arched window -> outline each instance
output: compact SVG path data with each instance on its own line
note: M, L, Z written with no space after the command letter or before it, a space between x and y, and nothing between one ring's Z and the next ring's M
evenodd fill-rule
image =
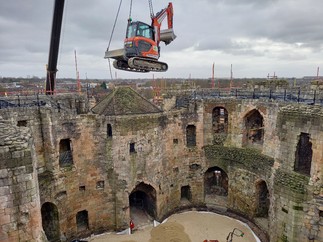
M295 162L294 169L295 171L306 175L310 175L311 166L313 150L312 152L312 144L310 141L310 135L307 133L301 133L299 137L299 139L296 150L295 157Z
M186 129L186 135L187 147L192 147L196 146L196 129L195 125L188 125Z
M246 134L245 141L245 145L261 145L263 144L264 134L264 127L263 118L259 111L257 110L252 110L246 115L245 120L245 129L246 127L245 134Z

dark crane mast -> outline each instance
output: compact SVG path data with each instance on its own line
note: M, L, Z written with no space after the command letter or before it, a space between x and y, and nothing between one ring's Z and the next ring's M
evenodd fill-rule
M46 82L46 95L53 95L55 90L55 85L57 68L57 64L59 48L61 29L62 21L63 17L64 5L65 0L55 0L54 11L53 16L52 27L49 54L47 69Z

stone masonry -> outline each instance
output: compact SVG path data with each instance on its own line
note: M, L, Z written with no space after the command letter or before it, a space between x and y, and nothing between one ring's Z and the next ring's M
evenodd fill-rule
M37 180L36 165L33 145L31 141L31 134L27 128L23 128L17 127L10 122L5 120L0 116L0 201L0 241L39 241L45 238L43 232L41 223L39 189Z
M23 107L0 111L0 166L0 241L59 241L63 235L70 240L104 232L126 228L132 215L131 207L140 205L150 216L159 221L166 216L187 206L208 208L214 206L239 215L259 226L270 242L323 241L323 110L321 106L284 103L270 100L240 100L232 98L192 99L177 107L176 97L170 97L165 110L158 108L127 87L114 92L92 109L83 95L60 96L54 97L59 106L47 105L40 107ZM225 129L214 129L223 125Z

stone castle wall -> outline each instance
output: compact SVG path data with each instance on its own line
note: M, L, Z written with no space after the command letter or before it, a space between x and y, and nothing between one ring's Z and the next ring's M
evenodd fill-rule
M154 209L154 217L158 220L181 207L181 188L189 187L191 195L190 200L191 206L205 206L205 174L210 169L220 169L228 175L227 208L244 216L256 223L259 209L258 185L266 183L270 202L267 221L270 228L264 228L270 236L270 241L305 241L309 238L322 239L322 192L322 152L323 148L322 107L287 105L283 103L255 100L216 99L200 101L190 101L188 108L172 109L164 113L137 115L111 116L100 116L77 110L79 101L70 100L70 110L44 107L21 111L3 112L0 115L11 122L26 121L26 128L13 127L19 133L28 127L32 138L26 149L34 152L29 161L34 165L33 169L23 170L26 176L35 178L32 191L40 196L34 213L37 224L25 219L26 226L37 228L34 233L25 232L29 241L40 241L42 233L41 214L55 217L53 224L44 226L57 228L51 236L56 239L63 233L68 239L127 227L130 216L129 196L138 190L149 195L150 200L155 202ZM313 153L311 171L309 175L300 174L294 170L295 152L300 133L310 134ZM262 144L249 144L247 138L248 115L255 111L263 118L264 133ZM228 111L228 129L226 134L214 134L213 111L218 106ZM70 142L71 163L66 166L60 165L61 153L60 148L62 140ZM6 158L1 169L1 181L9 180L9 168L4 167L12 163L6 154L13 154L11 150L3 153ZM194 126L196 133L196 145L187 147L187 126ZM88 225L79 224L76 216L87 214ZM3 183L0 199L8 200L10 196ZM12 221L16 213L11 213L6 218ZM22 192L33 193L22 185ZM8 150L5 143L2 150ZM12 227L15 234L19 230ZM0 241L6 241L4 237L0 237Z
M40 205L39 192L34 152L33 145L31 141L31 134L27 128L21 127L17 127L12 122L5 120L0 116L0 201L0 241L6 242L17 241L40 241L44 236L42 232L41 222Z

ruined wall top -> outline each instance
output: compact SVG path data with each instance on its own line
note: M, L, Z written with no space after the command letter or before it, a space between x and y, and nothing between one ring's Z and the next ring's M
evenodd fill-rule
M0 138L0 147L3 146L7 146L11 147L15 146L19 146L23 145L28 142L31 136L27 128L19 127L14 126L11 122L12 121L4 120L0 115L0 131L1 129Z
M290 105L282 106L280 110L281 111L285 113L295 113L299 114L312 116L323 117L323 110L322 106L314 105L306 105L288 104Z
M0 169L22 165L21 162L24 163L26 160L29 164L31 159L18 159L25 156L24 152L28 147L29 142L31 135L28 128L22 127L17 127L12 124L11 121L5 121L0 115L0 131L1 129L0 138L0 157L3 157L3 159L0 159ZM8 165L8 158L12 159L18 162L11 162ZM6 156L10 155L10 157Z

